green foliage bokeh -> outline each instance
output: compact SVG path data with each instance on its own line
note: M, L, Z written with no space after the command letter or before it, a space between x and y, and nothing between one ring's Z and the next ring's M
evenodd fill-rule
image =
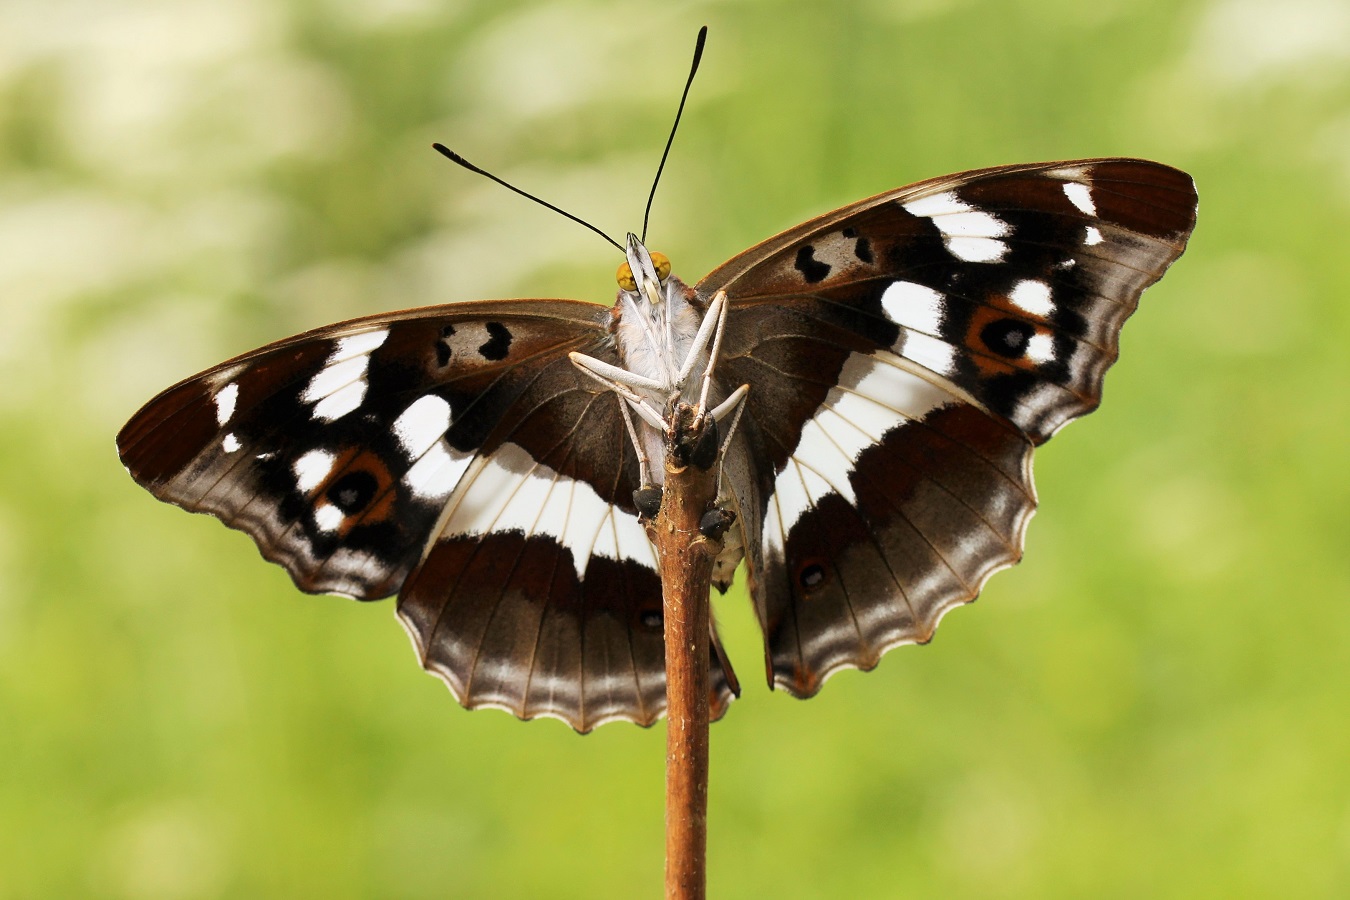
M581 738L553 720L524 724L496 711L468 713L417 667L391 606L303 596L239 534L154 502L122 473L111 441L122 421L159 389L228 356L306 328L364 313L481 297L568 296L610 302L615 254L591 235L447 164L428 148L434 139L615 233L636 227L698 25L711 25L707 55L654 212L651 240L690 282L735 252L808 216L920 178L999 163L1106 155L1154 157L1194 173L1202 202L1192 247L1128 324L1102 409L1037 452L1041 504L1021 567L994 577L976 607L950 615L931 646L893 651L872 674L843 673L807 704L765 690L756 626L739 589L716 604L746 694L713 731L709 883L718 897L1340 897L1350 892L1349 374L1350 256L1350 9L1330 0L1221 0L998 3L990 0L544 4L421 0L7 0L0 16L0 897L624 897L657 895L661 879L663 730L612 724Z

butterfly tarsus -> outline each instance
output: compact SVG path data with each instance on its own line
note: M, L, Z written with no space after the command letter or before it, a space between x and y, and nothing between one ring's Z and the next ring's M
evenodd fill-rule
M647 483L644 486L634 491L633 495L634 503L642 518L650 521L656 519L660 512L663 496L663 489L659 486Z
M735 512L725 507L715 506L705 512L700 521L699 530L702 535L709 540L720 541L736 519Z

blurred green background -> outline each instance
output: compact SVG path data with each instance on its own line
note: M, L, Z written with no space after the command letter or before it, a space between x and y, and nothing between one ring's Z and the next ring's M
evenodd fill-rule
M708 53L653 215L652 240L691 282L733 253L808 216L923 177L999 163L1116 154L1152 157L1192 171L1200 187L1200 223L1190 250L1130 321L1102 410L1037 453L1041 506L1022 566L994 578L977 606L949 616L932 646L897 650L873 674L843 673L809 704L766 691L755 624L738 591L716 606L746 693L714 731L709 884L715 897L1350 897L1350 478L1347 474L1350 300L1350 6L1342 0L1046 0L1018 5L970 0L545 4L415 0L0 0L0 897L656 897L661 885L664 731L615 724L580 738L555 720L524 724L496 711L468 713L417 666L391 606L303 596L239 534L155 502L122 472L112 442L120 423L159 389L228 356L306 328L368 312L481 297L572 296L611 303L616 255L592 235L448 164L428 148L434 139L615 233L636 226L699 24L711 25Z

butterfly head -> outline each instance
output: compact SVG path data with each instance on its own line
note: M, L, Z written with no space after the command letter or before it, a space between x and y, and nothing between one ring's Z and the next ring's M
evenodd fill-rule
M619 286L623 291L640 294L646 297L652 306L659 306L663 296L663 286L671 271L670 261L665 255L658 252L649 252L636 235L629 233L625 251L626 261L619 266L616 276Z

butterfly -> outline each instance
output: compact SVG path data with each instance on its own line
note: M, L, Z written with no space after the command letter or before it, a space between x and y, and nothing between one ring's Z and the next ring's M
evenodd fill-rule
M1116 360L1120 330L1141 296L1181 254L1196 221L1196 191L1189 175L1155 162L1118 158L1001 166L932 179L865 199L792 228L732 258L690 287L631 235L614 307L563 299L464 302L366 317L307 332L237 357L167 389L134 415L118 436L118 453L133 478L158 498L245 532L306 591L373 600L393 595L422 665L443 679L464 707L500 707L522 718L555 716L582 733L613 719L650 725L664 712L664 656L658 563L633 496L647 479L630 403L573 363L580 357L625 371L651 371L672 333L686 345L722 292L719 356L711 385L715 402L748 385L722 450L722 501L735 513L713 579L725 591L740 564L764 636L769 685L809 698L839 669L870 669L895 645L928 642L946 611L974 599L992 573L1018 562L1036 500L1030 467L1034 448L1099 403L1105 370ZM740 687L713 629L710 635L714 717L722 715Z

